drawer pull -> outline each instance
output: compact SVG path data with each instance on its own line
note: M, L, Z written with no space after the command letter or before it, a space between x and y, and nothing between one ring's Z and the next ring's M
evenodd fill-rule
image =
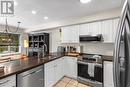
M2 85L7 83L11 80L7 80L7 81L0 83L0 85Z

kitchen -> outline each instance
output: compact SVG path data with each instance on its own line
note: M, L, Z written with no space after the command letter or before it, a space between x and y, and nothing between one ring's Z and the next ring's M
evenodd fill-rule
M130 7L129 1L121 0L109 0L105 1L103 0L99 1L93 0L61 0L50 1L40 0L36 1L32 0L24 1L15 0L13 1L1 1L1 8L4 4L13 6L9 11L5 10L1 10L0 27L0 87L130 87L129 80L129 31L130 16L129 14L130 10L129 5ZM12 11L12 13L7 13Z

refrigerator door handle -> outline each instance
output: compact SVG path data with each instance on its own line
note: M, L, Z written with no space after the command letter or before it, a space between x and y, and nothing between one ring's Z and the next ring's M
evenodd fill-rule
M128 5L129 5L127 0L126 0L125 5L124 5L121 18L118 24L118 29L116 37L115 45L114 52L114 58L113 67L114 65L113 70L113 77L114 81L113 79L114 83L114 87L120 87L120 66L119 62L120 62L119 56L119 52L121 43L121 39L122 33L124 29L125 20L128 9Z
M130 18L129 20L130 16L128 12L127 15L127 19L125 21L125 26L126 24L125 28L126 26L125 30L125 34L126 32L125 37L125 58L126 56L125 60L126 58L125 69L125 87L130 87L130 82L129 84L130 78Z

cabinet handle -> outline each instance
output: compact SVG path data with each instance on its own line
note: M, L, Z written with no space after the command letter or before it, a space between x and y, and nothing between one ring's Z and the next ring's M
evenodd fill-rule
M4 82L0 83L0 85L2 85L7 83L11 80L7 80Z
M57 65L54 65L54 67L57 67Z
M31 75L42 71L44 69L40 69L40 70L32 72L26 75L22 76L23 78L28 76L32 76Z
M39 70L34 73L37 73L43 71L43 69L39 69Z

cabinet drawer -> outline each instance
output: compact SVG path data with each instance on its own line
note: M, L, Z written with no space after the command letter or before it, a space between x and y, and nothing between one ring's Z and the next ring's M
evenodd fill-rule
M8 77L0 80L0 87L16 87L16 76L14 75L9 77Z
M54 67L56 66L58 62L62 61L62 58L58 58L60 59L57 59L53 61L51 61L47 63L43 66L45 66L45 68L49 68Z

